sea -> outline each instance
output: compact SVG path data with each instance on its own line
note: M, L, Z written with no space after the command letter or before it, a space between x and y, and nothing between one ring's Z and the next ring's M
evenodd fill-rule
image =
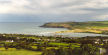
M11 34L25 34L34 35L38 35L43 36L41 35L47 36L60 35L64 36L65 38L65 36L68 37L80 37L93 36L108 36L108 35L99 34L85 33L60 33L56 34L55 32L60 31L64 31L69 29L63 28L49 28L39 27L41 26L46 23L38 22L0 22L0 33L4 34L2 33Z

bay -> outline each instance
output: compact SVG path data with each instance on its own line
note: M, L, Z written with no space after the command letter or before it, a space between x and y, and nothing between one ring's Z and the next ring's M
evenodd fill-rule
M62 35L68 37L79 37L92 36L108 36L108 35L99 34L85 33L62 33L56 34L53 32L60 31L64 31L68 29L62 28L48 28L38 27L40 26L44 24L45 23L39 22L1 22L0 25L0 33L14 34L26 34L39 35L43 35L47 36L54 35Z

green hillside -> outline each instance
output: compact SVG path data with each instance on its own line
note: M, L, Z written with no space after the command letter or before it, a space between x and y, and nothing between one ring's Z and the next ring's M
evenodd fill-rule
M89 22L51 22L51 23L46 23L46 24L44 24L43 26L40 27L46 27L49 28L50 26L51 28L68 28L69 30L75 30L78 29L77 31L74 31L74 32L79 32L78 30L80 30L80 32L94 32L95 31L100 33L100 31L107 31L108 30L108 21L89 21ZM85 29L86 31L84 31ZM72 32L73 32L73 31Z
M89 22L57 22L47 23L42 26L43 27L49 27L58 28L62 28L75 29L84 29L87 28L85 29L90 28L96 28L97 26L97 30L99 28L103 28L108 27L108 21L93 21Z

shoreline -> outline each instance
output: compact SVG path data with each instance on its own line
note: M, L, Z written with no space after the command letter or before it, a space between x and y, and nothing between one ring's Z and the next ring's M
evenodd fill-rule
M88 33L70 33L74 35L71 36L67 34L69 33L64 33L68 35L62 35L62 32L61 34L57 34L53 33L53 35L42 35L30 34L18 33L0 33L0 34L5 35L5 34L14 35L25 35L38 36L43 37L41 36L46 37L56 37L69 38L76 38L89 37L96 37L100 36L104 37L108 37L108 35L100 34ZM79 36L82 35L84 36Z

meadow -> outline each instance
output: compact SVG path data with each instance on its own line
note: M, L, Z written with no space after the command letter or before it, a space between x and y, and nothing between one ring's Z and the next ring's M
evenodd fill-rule
M41 55L43 53L38 51L33 51L21 49L22 50L17 50L14 48L10 48L7 50L4 49L6 48L0 48L0 55Z

